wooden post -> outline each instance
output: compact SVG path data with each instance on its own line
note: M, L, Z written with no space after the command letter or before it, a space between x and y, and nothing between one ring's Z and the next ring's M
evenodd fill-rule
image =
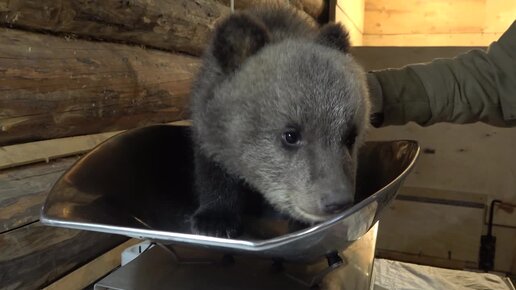
M126 129L152 123L170 122L188 118L187 107L191 82L200 65L199 59L192 57L117 44L103 43L71 39L7 29L0 29L0 146L16 143Z

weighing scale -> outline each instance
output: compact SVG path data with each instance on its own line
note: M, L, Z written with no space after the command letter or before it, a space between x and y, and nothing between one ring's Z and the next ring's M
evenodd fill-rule
M366 142L359 151L355 205L327 221L311 226L299 224L276 212L265 203L261 203L261 209L244 215L244 234L234 239L220 238L193 234L190 229L190 216L198 206L192 188L193 154L189 126L154 125L124 132L99 145L74 164L58 181L50 192L42 211L41 221L46 225L116 234L153 241L156 245L96 284L95 289L352 289L370 289L378 222L383 211L394 199L401 185L412 169L419 154L419 145L414 141Z

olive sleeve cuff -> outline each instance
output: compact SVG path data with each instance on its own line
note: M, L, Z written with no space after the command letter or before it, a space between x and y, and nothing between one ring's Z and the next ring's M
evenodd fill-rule
M407 123L413 121L423 126L427 125L432 116L428 96L422 83L417 75L410 67L406 67L401 69L391 69L373 72L375 76L380 84L383 98L383 109L384 119L383 126L390 125L402 125Z

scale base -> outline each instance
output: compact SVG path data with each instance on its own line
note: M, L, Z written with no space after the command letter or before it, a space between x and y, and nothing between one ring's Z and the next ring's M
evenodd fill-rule
M289 263L248 256L225 256L219 253L197 248L174 247L174 253L165 247L159 246L154 247L145 252L129 263L110 274L95 285L95 290L102 290L179 289L184 290L211 289L215 290L250 289L290 289L294 290L319 289L325 289L336 290L340 289L361 290L370 290L373 284L372 273L378 226L378 222L368 233L339 254L343 263L333 267L328 267L328 260L323 258L318 262L310 264Z

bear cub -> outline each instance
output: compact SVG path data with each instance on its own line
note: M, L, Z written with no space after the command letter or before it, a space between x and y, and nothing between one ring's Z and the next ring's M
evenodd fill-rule
M353 204L354 197L357 151L362 141L369 119L369 102L364 72L349 53L350 45L347 33L340 24L327 24L320 27L303 13L290 7L272 6L235 13L220 22L203 58L203 64L192 89L191 111L195 157L195 187L199 200L199 207L192 217L192 232L201 234L231 238L242 233L242 212L250 191L256 192L278 211L298 221L311 224L329 219Z

